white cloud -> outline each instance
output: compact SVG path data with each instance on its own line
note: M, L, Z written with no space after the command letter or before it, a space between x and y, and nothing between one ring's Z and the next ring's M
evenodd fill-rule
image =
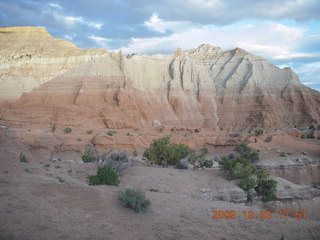
M59 4L55 3L49 3L49 6L53 8L59 9L63 9L62 8Z
M99 46L104 48L108 48L108 45L107 45L109 41L107 38L105 38L93 35L90 35L89 38L90 39L96 42Z
M299 43L305 40L305 29L300 27L292 27L277 23L271 22L265 22L252 24L241 27L234 27L230 26L226 28L213 26L209 25L198 28L187 22L174 22L179 26L178 30L168 36L148 38L132 38L129 47L121 49L125 52L136 52L147 53L159 51L162 52L173 51L177 48L188 49L196 47L203 43L207 43L227 49L238 47L270 59L285 59L307 57L312 57L314 54L301 52L296 50ZM172 28L169 22L159 19L157 15L153 15L148 22L149 26L158 31L163 32L167 29Z
M162 33L165 33L167 29L168 30L181 30L182 27L190 23L185 22L173 21L164 21L163 19L159 18L157 13L153 13L149 20L144 22L145 25L152 30Z
M81 24L86 25L93 28L98 29L102 29L100 28L104 25L101 23L94 22L84 19L83 17L79 16L76 17L72 16L65 15L57 12L52 12L53 16L59 21L63 20L62 21L69 27L73 27L76 24Z

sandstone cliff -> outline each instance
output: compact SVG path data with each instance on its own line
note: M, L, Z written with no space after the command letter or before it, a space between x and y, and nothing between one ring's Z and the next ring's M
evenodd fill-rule
M72 68L86 62L90 59L104 55L108 51L100 49L80 50L73 43L52 37L45 28L39 27L8 27L0 29L0 102L4 100L16 100L21 96L22 92L27 92L60 75Z
M40 85L30 93L25 93L12 107L16 109L31 109L42 117L42 123L59 122L63 124L81 124L85 118L87 124L109 128L129 128L135 126L147 126L158 125L192 128L215 128L220 127L238 129L260 127L280 127L292 125L303 125L320 122L320 93L301 84L296 74L290 68L280 69L261 57L253 55L241 49L225 51L213 46L204 44L195 49L184 51L179 49L171 55L145 55L135 54L130 56L101 50L79 50L72 43L54 39L42 28L6 28L0 30L1 62L1 99L12 99L18 96L21 91L27 91ZM25 117L24 120L39 122L39 117ZM7 112L7 118L14 117Z

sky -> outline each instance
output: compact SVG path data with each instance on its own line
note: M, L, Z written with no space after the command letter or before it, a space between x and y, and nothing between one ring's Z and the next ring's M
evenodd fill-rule
M116 51L121 50L124 54L139 53L173 53L178 47L185 50L198 47L201 43L208 43L226 50L238 47L267 59L278 67L291 67L298 75L304 84L320 92L320 0L0 0L0 27L19 26L37 26L46 27L49 33L55 37L71 41L81 48L105 48Z

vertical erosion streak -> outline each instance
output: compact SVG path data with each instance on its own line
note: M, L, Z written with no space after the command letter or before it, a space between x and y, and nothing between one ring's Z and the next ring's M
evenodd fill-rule
M81 85L78 85L76 90L75 91L74 100L73 101L73 105L76 105L76 101L80 94L80 92L83 86L83 83L79 84Z

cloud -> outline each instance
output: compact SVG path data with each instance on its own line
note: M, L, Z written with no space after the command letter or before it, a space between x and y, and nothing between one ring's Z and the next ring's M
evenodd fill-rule
M96 36L94 35L90 35L88 38L92 40L98 44L100 46L98 47L108 48L108 44L109 40L103 37Z
M49 3L49 6L60 10L61 9L63 8L58 4L56 3Z
M144 26L145 25L152 30L162 33L164 33L168 30L178 30L187 25L188 24L187 22L171 21L164 21L163 19L159 18L157 13L153 13L149 20L144 22Z
M98 29L102 29L100 28L104 25L102 23L98 23L86 20L81 16L77 16L77 17L65 15L61 13L56 12L52 12L53 16L59 21L63 21L67 26L72 27L76 24L80 23L81 24L88 25L86 26L92 27Z
M300 41L306 41L305 29L301 27L291 27L281 24L273 22L260 22L253 24L241 26L230 26L226 28L210 25L199 27L187 22L176 22L173 28L171 22L167 22L155 15L153 15L147 23L160 32L163 32L168 29L172 29L179 25L180 29L166 36L147 38L133 38L130 45L122 50L126 52L133 51L131 52L152 53L157 51L164 52L172 52L179 47L185 49L193 48L203 43L207 43L227 49L239 47L259 55L266 57L270 59L280 60L295 58L303 58L313 57L314 53L308 53L297 51L297 46ZM180 26L185 25L184 28Z

